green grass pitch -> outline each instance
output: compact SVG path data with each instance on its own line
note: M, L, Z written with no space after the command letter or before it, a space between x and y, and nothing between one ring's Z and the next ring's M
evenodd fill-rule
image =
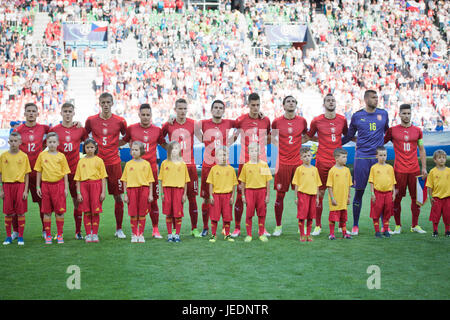
M418 234L409 232L411 219L409 196L405 197L402 204L403 234L393 236L389 239L375 239L373 225L369 217L370 192L366 189L360 221L360 235L348 240L328 241L328 200L324 201L323 232L310 243L300 243L297 224L293 190L285 197L282 236L263 243L256 238L251 243L244 243L242 234L234 243L225 242L220 235L216 243L210 243L207 238L194 238L189 235L190 221L186 203L181 235L182 243L168 243L164 216L160 213L159 227L164 239L151 239L151 219L147 217L146 244L130 243L130 227L126 209L124 217L124 229L128 239L122 240L114 238L115 224L113 199L109 195L104 203L99 232L100 242L87 244L74 239L74 225L71 200L67 200L68 208L64 228L65 244L45 245L41 235L41 225L36 204L29 203L24 237L26 245L20 248L15 240L10 246L0 246L0 299L182 299L194 300L201 299L221 300L226 299L252 300L279 299L293 300L310 299L449 299L450 238L444 237L444 228L441 220L438 239L431 237L432 225L428 220L430 208L429 202L422 208L419 223L428 234ZM67 281L71 274L66 271L71 264L79 267L81 289L68 290ZM378 266L380 273L380 289L367 289L368 278L373 274L367 270L372 265ZM274 209L275 191L271 192L266 225L268 231L272 232L275 226ZM348 226L350 230L353 221L352 212L350 204ZM257 234L257 220L254 216L254 235ZM5 230L0 228L0 236L4 238ZM201 212L198 227L202 227ZM53 219L52 232L56 230ZM201 199L197 198L200 210Z

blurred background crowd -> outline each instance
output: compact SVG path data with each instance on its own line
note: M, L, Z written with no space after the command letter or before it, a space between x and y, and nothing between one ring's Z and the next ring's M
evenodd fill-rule
M40 123L59 118L59 107L67 99L71 68L84 67L96 68L96 77L93 86L97 96L104 91L113 93L116 105L114 111L131 123L138 122L136 110L141 103L151 103L155 123L162 123L173 110L174 100L184 96L189 102L189 116L197 119L210 118L209 108L213 100L220 99L227 103L225 118L235 118L246 111L244 107L247 96L253 91L261 95L262 112L272 119L284 113L280 102L288 94L298 99L299 111L309 122L313 116L322 113L321 98L330 91L336 97L337 111L350 119L351 114L364 106L363 94L366 89L377 89L380 99L379 106L389 112L391 124L399 123L398 108L401 103L411 103L413 107L413 122L427 130L434 130L439 119L446 125L450 112L450 74L448 61L450 32L450 2L441 0L417 1L389 0L326 0L319 9L314 1L242 1L240 10L234 10L232 1L226 1L216 10L203 10L182 1L110 1L68 0L64 1L17 1L1 2L0 7L0 93L2 128L8 128L10 119L22 119L24 102L34 101L40 108ZM106 21L108 25L108 51L118 51L125 40L131 37L137 42L140 59L99 58L98 48L72 48L61 44L63 22L86 22ZM307 24L315 44L314 48L303 49L299 46L270 46L265 31L265 24ZM37 12L47 12L50 18L41 39L34 38L34 18Z

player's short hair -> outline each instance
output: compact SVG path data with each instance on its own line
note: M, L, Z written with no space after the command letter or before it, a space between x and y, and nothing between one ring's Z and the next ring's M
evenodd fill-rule
M255 147L259 150L260 148L259 143L255 141L250 143L249 142L248 149L252 148L256 148Z
M21 136L19 132L14 131L12 132L11 132L9 136L12 137L17 137L18 139L22 140Z
M377 94L377 93L376 91L372 89L369 89L365 91L364 95L364 99L366 99L369 95L370 94Z
M141 156L143 156L145 153L145 144L143 142L139 141L133 141L132 145L130 146L137 145L139 147L140 155Z
M445 151L441 149L436 150L433 154L433 159L435 159L439 156L442 155L446 157L447 155Z
M172 161L172 151L175 145L180 145L178 141L174 140L172 141L170 141L167 145L167 159L170 161ZM180 150L180 157L181 155L181 148Z
M250 101L260 101L260 95L259 97L258 93L251 93L248 97L248 103L250 103Z
M211 111L212 109L214 105L214 104L218 103L222 105L223 105L224 109L225 107L225 103L221 100L214 100L211 105Z
M103 92L99 97L99 100L109 98L112 100L113 100L113 98L112 94L111 94L107 92Z
M86 154L86 146L89 144L93 144L95 146L95 150L94 154L97 155L98 153L98 143L92 138L88 138L84 141L83 148L83 154Z
M187 100L183 98L180 98L176 100L175 103L175 109L179 103L182 103L187 104Z
M302 155L306 153L311 152L311 148L308 146L303 146L302 148L301 146L299 153L300 151L300 155Z
M333 97L334 99L334 95L331 93L327 93L324 97L323 102L325 103L326 98L329 97Z
M400 112L405 109L407 109L411 110L411 105L409 104L401 104L399 108L399 110Z
M69 102L65 102L61 107L61 110L65 108L70 108L74 109L75 108L73 104Z
M218 152L221 151L225 152L226 153L228 152L228 148L224 145L222 145L217 147L216 146L215 151L216 156Z
M152 111L150 104L146 103L142 104L141 104L139 108L140 113L143 109L149 109L151 113Z
M36 104L32 102L27 103L25 104L24 109L25 111L28 107L32 106L36 108L37 111L38 109L38 108Z
M383 146L378 146L376 149L376 154L378 154L378 152L387 151L387 149Z
M286 96L283 100L282 103L283 107L285 103L288 98L293 98L294 99L296 104L297 104L297 100L291 95Z
M333 151L333 155L335 159L336 158L340 156L341 155L348 154L347 150L346 150L343 148L337 148Z
M56 138L59 143L59 137L57 133L55 132L51 132L47 134L46 139L48 140L50 138Z

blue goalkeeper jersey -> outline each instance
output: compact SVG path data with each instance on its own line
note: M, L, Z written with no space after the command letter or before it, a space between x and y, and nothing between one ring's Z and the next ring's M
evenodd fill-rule
M355 158L374 158L376 155L376 147L384 145L384 135L389 127L388 113L384 109L376 108L375 112L369 113L364 109L359 110L352 115L351 122L346 136L342 140L343 145L348 142L357 134Z

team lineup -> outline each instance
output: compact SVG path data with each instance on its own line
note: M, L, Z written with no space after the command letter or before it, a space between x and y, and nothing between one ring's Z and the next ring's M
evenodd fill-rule
M416 176L425 178L431 205L430 220L433 224L433 236L438 236L438 225L442 215L446 236L450 237L450 168L445 167L447 156L443 150L437 150L432 157L436 165L428 174L426 167L426 156L421 129L411 124L411 105L403 104L399 107L400 124L389 128L388 112L378 107L377 91L367 90L364 95L365 107L353 114L349 126L345 117L336 113L336 102L333 94L327 94L323 100L324 113L314 118L309 127L305 119L297 114L297 100L292 96L285 97L283 103L284 115L271 121L260 112L260 96L255 92L248 96L248 112L235 120L224 119L225 104L218 99L211 104L211 119L197 121L187 118L188 104L185 99L177 99L174 108L176 117L170 119L159 128L152 123L152 110L150 104L142 104L139 109L139 123L128 126L125 119L112 113L114 102L111 94L105 92L99 96L100 113L87 118L84 125L73 120L76 108L70 103L64 103L61 108L62 122L53 127L37 123L38 109L34 103L26 103L24 110L25 122L9 134L9 150L0 155L0 172L2 184L0 190L5 218L6 238L2 245L10 245L16 238L19 245L24 245L25 214L28 210L28 192L39 207L43 237L46 244L52 244L51 217L55 211L57 244L64 243L63 233L66 208L66 197L70 194L73 202L76 239L99 243L100 216L107 191L114 198L115 236L121 239L127 238L122 228L125 202L130 216L131 242L145 243L144 232L148 213L152 224L152 237L160 239L158 197L162 200L162 212L165 216L168 242L180 242L184 204L187 200L191 226L191 235L198 238L210 235L209 242L216 242L218 223L222 217L224 240L232 242L241 235L241 222L245 207L245 242L252 242L252 221L256 212L258 227L258 240L268 242L270 236L281 236L284 198L291 188L296 193L297 218L301 242L310 242L322 232L323 198L328 190L329 216L329 240L335 240L335 222L345 240L359 234L359 221L364 191L370 183L370 214L377 239L401 233L401 202L408 189L411 198L412 232L426 233L418 224L420 207L416 202ZM272 178L276 196L274 208L276 227L271 235L265 227ZM199 190L197 169L194 159L194 136L205 145ZM237 174L229 162L229 147L240 138L241 149ZM347 166L347 151L341 147L351 140L356 141L353 177ZM274 177L267 163L266 146L273 143L278 149ZM119 147L129 143L132 158L122 170ZM387 153L384 143L393 142L395 157L394 167L386 163ZM162 162L158 171L157 144L167 150L167 159ZM311 148L301 145L310 140L319 142L314 165ZM353 218L352 231L347 231L347 208L352 203ZM203 201L201 205L202 229L198 225L197 197L199 193ZM388 225L392 215L396 221L393 232ZM80 147L82 143L85 156L80 158ZM352 186L355 190L352 201L350 191ZM81 228L84 223L84 238Z

